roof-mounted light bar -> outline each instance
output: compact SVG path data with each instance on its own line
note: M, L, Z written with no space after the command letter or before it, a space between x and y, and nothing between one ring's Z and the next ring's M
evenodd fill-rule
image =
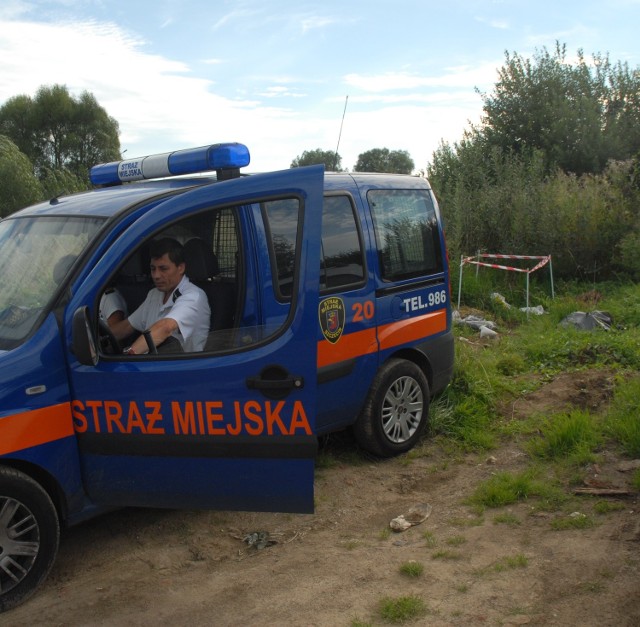
M92 184L98 186L112 185L136 180L160 178L179 175L191 174L216 170L219 178L229 178L229 173L236 172L250 163L249 149L244 145L239 143L222 143L214 145L137 158L97 165L90 169L90 179Z

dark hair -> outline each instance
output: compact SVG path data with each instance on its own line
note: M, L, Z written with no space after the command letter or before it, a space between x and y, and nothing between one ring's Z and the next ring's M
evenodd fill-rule
M156 259L168 254L169 258L174 264L179 265L185 263L183 251L183 246L176 240L172 238L167 237L152 241L150 248L150 259Z

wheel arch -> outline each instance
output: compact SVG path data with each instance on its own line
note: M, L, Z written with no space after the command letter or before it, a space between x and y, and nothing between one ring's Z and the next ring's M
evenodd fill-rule
M58 516L59 524L63 525L67 518L68 509L63 490L57 480L48 472L38 465L23 460L8 458L2 458L0 461L0 466L12 468L21 472L28 476L42 486L49 496L56 510Z
M414 363L425 373L429 387L430 395L433 395L433 370L430 362L426 355L422 352L413 348L403 348L388 356L384 363L385 363L392 359L403 359Z

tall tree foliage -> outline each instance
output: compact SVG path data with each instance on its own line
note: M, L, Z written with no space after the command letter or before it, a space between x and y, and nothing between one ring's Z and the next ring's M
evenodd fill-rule
M305 151L293 160L290 167L292 168L318 164L323 164L326 170L339 172L342 171L341 161L341 157L338 153L334 151L319 148L311 150Z
M553 272L565 277L602 278L622 272L640 272L640 204L638 157L640 146L640 73L622 64L611 64L607 57L595 56L589 65L580 51L574 63L567 61L565 47L557 45L554 52L540 51L530 60L508 52L492 94L483 95L484 116L481 124L466 131L459 143L440 145L426 171L439 198L447 228L451 255L472 254L479 251L530 255L553 254Z
M544 154L547 171L553 171L556 167L577 174L602 172L610 158L619 159L628 158L640 149L640 70L630 70L626 64L611 64L607 56L595 55L589 64L582 51L578 51L577 60L574 64L567 60L566 47L557 44L553 54L546 49L536 53L531 60L516 54L506 53L505 65L499 70L499 78L492 93L482 95L484 114L481 131L489 143L500 148L503 152L521 154L538 148Z
M43 178L49 176L51 170L58 171L67 170L81 180L86 181L89 168L99 162L116 160L120 158L119 129L118 124L97 102L92 94L84 92L77 99L70 95L66 85L42 86L33 98L25 95L16 96L8 100L0 109L0 132L10 138L31 161L38 177Z
M391 151L386 148L375 148L360 154L356 164L353 169L358 172L381 172L386 173L409 174L414 170L414 163L407 151L401 150L395 150Z
M29 160L8 137L0 135L0 218L5 216L36 201L41 198L42 190L40 183L33 173L33 167Z

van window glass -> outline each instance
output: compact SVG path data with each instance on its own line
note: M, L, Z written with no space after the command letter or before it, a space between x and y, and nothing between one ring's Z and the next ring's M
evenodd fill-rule
M364 280L364 255L352 205L348 197L343 196L328 196L324 198L323 206L322 229L321 270L320 274L321 290L330 290L360 283Z
M66 278L74 262L94 237L104 220L100 218L86 218L56 216L7 219L0 223L0 274L3 284L0 294L0 350L14 347L27 337L54 295Z
M393 281L442 272L443 266L437 219L435 209L430 194L423 190L369 190L368 200L373 218L382 278L389 281Z
M262 205L266 214L269 242L272 255L274 280L277 292L280 296L287 297L291 296L295 263L296 239L298 227L299 203L297 199L285 199L266 202Z
M169 237L178 241L183 247L186 275L192 283L205 292L210 308L209 332L203 347L192 352L193 356L209 353L245 350L279 332L287 320L291 306L290 302L280 301L276 312L272 307L277 299L275 286L270 281L265 285L256 285L256 265L254 247L243 243L240 225L248 223L260 208L273 204L271 226L277 252L279 285L291 293L296 246L298 199L285 199L261 204L229 207L201 212L172 224L138 245L124 262L112 282L103 288L103 293L118 291L125 299L129 317L141 306L153 285L151 281L149 250L153 240ZM174 341L158 348L159 358L165 358L167 353L176 354L185 352ZM129 346L136 336L132 337L120 339L120 346ZM108 342L101 342L105 353L115 352Z

